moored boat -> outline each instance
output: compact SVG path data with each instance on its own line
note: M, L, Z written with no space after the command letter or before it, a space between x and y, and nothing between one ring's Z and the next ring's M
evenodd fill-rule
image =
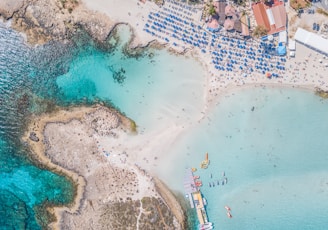
M206 201L205 197L203 197L203 203L205 207L207 204L207 199ZM209 221L209 223L210 223L210 222Z
M210 222L206 222L208 223L200 224L198 225L198 229L200 230L204 230L213 229L213 224Z
M232 216L230 212L227 212L227 214L228 218L232 218Z
M202 161L200 165L201 168L206 169L207 168L209 164L208 153L206 153L205 158L206 159Z
M230 207L226 205L224 208L228 211L231 211L231 208Z
M201 187L202 185L202 181L197 181L199 180L195 181L195 185L198 187Z

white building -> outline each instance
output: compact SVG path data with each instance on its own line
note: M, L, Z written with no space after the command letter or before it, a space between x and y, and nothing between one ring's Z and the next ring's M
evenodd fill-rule
M328 40L314 33L308 31L301 28L298 28L296 32L294 37L296 41L305 45L317 51L326 55L328 55Z

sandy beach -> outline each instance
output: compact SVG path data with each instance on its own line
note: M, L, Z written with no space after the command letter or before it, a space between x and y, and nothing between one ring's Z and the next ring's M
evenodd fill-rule
M106 225L111 225L112 229L122 229L128 225L133 229L146 229L151 219L149 210L158 210L159 217L156 223L164 229L182 229L184 216L180 206L173 196L158 179L154 179L151 174L155 172L158 165L158 157L162 154L168 154L168 149L189 127L177 126L140 135L130 132L131 125L129 120L116 112L100 106L90 108L84 107L58 111L53 114L46 114L33 120L23 140L29 143L32 150L40 161L54 171L68 176L77 186L77 194L74 204L70 207L55 208L51 211L56 213L58 222L54 223L51 227L61 229L69 228L82 229L87 226L97 229L106 229ZM313 90L317 88L328 90L327 68L323 64L328 61L326 57L303 45L297 44L296 58L287 57L285 65L287 70L278 78L268 78L261 74L255 73L245 77L242 70L230 72L215 69L211 62L211 57L198 49L183 47L183 50L190 50L184 55L194 57L206 67L207 73L206 95L207 101L204 112L208 112L224 93L234 88L255 87L289 87ZM88 9L107 15L109 20L115 23L128 23L132 28L135 37L130 46L144 46L155 40L163 44L167 44L164 40L159 40L144 31L144 24L149 13L158 10L159 6L151 2L142 3L136 0L83 0L82 2ZM139 215L125 215L124 224L120 224L108 210L115 210L121 212L119 204L124 204L124 208ZM39 142L30 141L29 136L32 131L39 138ZM135 165L136 159L142 159L143 164ZM152 202L141 202L147 196ZM180 52L182 48L170 47Z
M296 57L290 57L287 55L286 65L285 63L286 71L282 72L278 78L267 78L264 74L254 73L245 77L243 70L230 72L215 69L211 62L211 58L209 54L200 52L200 49L184 46L185 50L189 50L188 54L199 60L205 67L208 71L208 87L209 98L213 98L225 89L246 84L265 84L288 85L292 87L309 87L313 88L317 87L328 91L328 81L325 77L324 73L327 68L325 65L328 61L326 56L319 53L301 44L297 43L296 52ZM168 44L163 39L159 39L144 31L144 25L150 12L157 12L171 2L165 3L163 7L158 6L152 2L147 1L143 3L133 0L127 0L121 1L113 0L104 2L100 0L91 1L87 0L82 0L87 8L100 12L108 16L112 20L116 22L121 22L128 23L133 29L135 38L130 45L134 47L139 45L143 46L154 40L162 44ZM290 37L296 32L295 26L304 25L309 19L305 16L302 18L296 18L293 12L287 6L287 10L293 18L293 23L290 27ZM199 12L191 15L190 17L196 24L203 25L199 20ZM174 46L170 43L168 43L171 49L181 51L181 47ZM314 16L319 20L323 20L321 15Z

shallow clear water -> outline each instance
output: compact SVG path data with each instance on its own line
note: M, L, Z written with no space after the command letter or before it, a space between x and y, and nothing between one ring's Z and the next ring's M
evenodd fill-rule
M29 114L50 111L56 105L62 106L85 103L94 103L100 100L111 103L137 122L141 131L150 130L155 126L165 128L169 122L177 123L184 122L183 118L176 116L177 111L183 110L191 116L198 115L204 103L203 92L204 73L202 67L198 65L196 61L174 56L165 51L158 51L150 50L137 58L130 58L123 54L122 49L129 36L129 28L123 26L120 30L121 37L119 45L109 53L96 48L88 38L83 39L79 38L74 45L70 44L65 45L53 43L32 49L24 45L23 40L17 33L1 25L0 38L3 45L0 49L0 79L1 101L3 105L0 110L0 128L1 138L0 159L3 166L0 170L0 194L2 201L8 201L0 204L0 210L3 216L8 216L0 222L0 227L23 226L28 229L35 229L40 228L35 218L35 208L44 202L53 203L58 205L72 201L74 191L72 185L64 178L52 173L33 166L27 157L27 153L18 138L22 132L26 118ZM15 213L19 208L20 218L14 219ZM190 97L194 99L195 104L189 104ZM17 200L13 205L12 196ZM189 66L196 66L193 70Z
M115 52L109 53L105 53L98 51L93 51L92 55L87 52L81 52L77 58L70 64L69 72L63 75L58 77L57 82L58 86L65 96L66 101L76 97L87 98L91 101L94 97L109 101L121 111L131 118L137 123L141 130L150 129L153 127L160 128L166 128L169 122L180 123L185 122L185 117L176 117L182 109L185 111L186 116L199 116L204 105L203 86L205 83L204 73L202 67L194 60L175 56L169 53L165 50L157 51L151 50L147 52L142 56L138 58L128 58L121 52L122 42L118 47ZM117 81L113 74L124 70L122 83ZM126 34L129 28L123 27L120 30L121 34Z
M177 145L172 151L181 155L170 161L184 162L184 167L198 167L196 175L200 175L203 185L201 190L208 201L207 209L210 221L214 222L217 229L325 229L328 223L327 219L328 213L328 162L326 134L328 127L328 101L320 99L311 92L289 89L245 89L226 94L211 112ZM180 181L183 177L178 179L176 175L183 175L183 170L179 168L164 176L178 190L183 191ZM209 153L210 164L208 169L200 169L200 163L205 157L205 152ZM229 219L226 214L225 205L231 206L233 218ZM222 186L223 174L227 177L228 183Z
M148 50L139 58L130 58L121 53L122 43L111 52L105 52L95 48L87 38L72 46L53 43L33 49L24 46L21 36L0 25L0 160L0 214L5 217L0 219L0 227L10 229L14 226L23 229L39 229L35 216L35 207L45 201L57 204L67 203L72 200L73 190L72 186L65 178L33 166L26 156L26 151L17 138L21 133L25 117L32 113L51 110L54 105L65 105L85 103L93 103L98 100L110 102L138 123L140 134L185 124L186 129L172 145L168 144L169 153L160 157L162 164L156 168L156 172L172 188L183 192L182 179L186 167L198 167L208 151L211 163L208 169L196 171L203 181L202 191L209 202L207 209L210 221L214 222L216 229L326 229L328 212L327 204L328 198L328 158L324 151L328 146L325 136L328 129L327 114L328 103L308 92L288 89L267 89L243 90L230 93L224 96L213 110L207 112L202 120L198 122L204 108L204 72L196 61L175 56L163 51ZM228 179L228 184L209 188L208 183L222 182L223 170ZM223 205L231 205L233 218L228 220ZM128 29L122 27L121 34L122 42L126 41L129 35Z

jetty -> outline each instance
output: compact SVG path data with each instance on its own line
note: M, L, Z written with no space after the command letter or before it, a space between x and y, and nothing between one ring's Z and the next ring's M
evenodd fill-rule
M193 193L193 198L196 209L198 219L200 224L202 225L209 222L208 219L204 204L202 195L200 191Z
M210 224L212 227L212 223L209 222L205 207L206 205L206 201L201 192L199 187L196 184L196 177L198 180L198 177L193 175L193 173L192 169L187 169L186 172L184 179L184 187L186 194L186 196L189 200L191 208L195 208L200 226L205 226L203 225ZM200 228L201 229L205 227ZM210 229L212 228L207 228Z
M189 171L189 168L186 172L184 179L184 189L186 193L186 197L190 198L189 199L190 204L191 208L194 208L194 204L192 196L192 194L198 192L199 190L199 189L196 185L195 178L191 169Z

